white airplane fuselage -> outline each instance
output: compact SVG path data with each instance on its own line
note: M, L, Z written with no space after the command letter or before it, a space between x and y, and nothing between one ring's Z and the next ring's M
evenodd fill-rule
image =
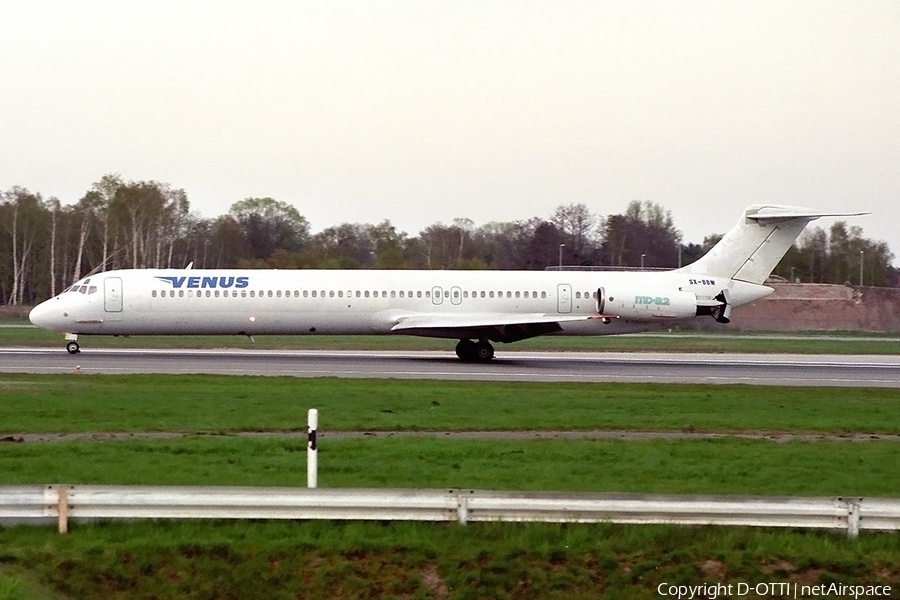
M39 326L55 331L76 334L135 335L222 334L351 335L406 334L453 338L462 337L455 327L484 328L495 322L500 327L520 316L526 322L559 323L560 329L545 334L580 335L611 335L668 326L697 315L697 299L709 301L725 287L731 288L731 302L735 307L768 295L772 289L761 285L672 272L479 271L160 270L146 269L113 271L88 277L62 294L36 307L30 318ZM426 327L397 327L412 317L436 319ZM598 306L598 293L603 295L603 307Z

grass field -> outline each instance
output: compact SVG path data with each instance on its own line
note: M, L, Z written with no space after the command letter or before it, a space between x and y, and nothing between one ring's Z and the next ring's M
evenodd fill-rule
M867 535L851 542L829 534L735 528L524 525L511 524L441 525L406 523L336 523L321 522L181 523L121 523L77 528L68 536L50 536L36 529L0 530L0 594L5 579L20 590L2 598L99 598L129 600L171 598L260 600L310 598L584 599L611 598L628 600L658 598L657 587L663 582L671 585L722 582L796 582L807 585L835 582L864 585L890 585L900 578L895 536Z
M0 485L64 483L243 485L304 486L306 439L266 439L235 437L245 431L304 431L307 407L320 409L320 485L324 487L410 487L736 494L900 497L900 442L874 439L776 442L768 439L468 439L379 437L328 439L328 431L586 430L590 429L882 435L899 433L900 390L743 387L739 386L448 382L149 375L0 375L0 434L173 431L197 434L181 439L0 443ZM853 541L834 533L735 528L541 525L289 522L134 522L75 526L67 537L45 527L0 528L0 600L92 598L657 598L658 584L786 582L882 585L900 581L900 547L896 535L865 533Z
M491 382L336 379L301 379L289 377L249 377L202 375L31 375L1 374L0 379L0 433L171 431L190 432L305 431L307 408L318 408L322 430L386 431L391 430L575 430L604 429L735 432L740 431L900 434L900 390L889 389L773 387L734 385L700 385Z

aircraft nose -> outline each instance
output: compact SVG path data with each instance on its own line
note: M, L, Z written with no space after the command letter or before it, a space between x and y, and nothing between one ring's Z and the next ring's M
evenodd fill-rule
M34 307L29 314L29 319L33 325L43 329L52 329L56 318L54 307L52 303L57 299L55 298L41 303Z

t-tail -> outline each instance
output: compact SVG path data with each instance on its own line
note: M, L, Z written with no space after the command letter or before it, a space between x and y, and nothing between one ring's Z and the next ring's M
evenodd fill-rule
M802 207L758 204L748 207L736 225L705 255L695 262L678 270L685 273L723 277L755 284L763 284L809 222L822 217L856 216L869 213L829 213Z

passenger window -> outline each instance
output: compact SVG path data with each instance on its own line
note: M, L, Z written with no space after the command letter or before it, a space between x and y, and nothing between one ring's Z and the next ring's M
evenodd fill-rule
M430 291L426 291L425 293L425 297L428 298L430 298ZM421 295L421 292L420 293Z
M151 292L151 296L154 298L158 297L157 296L157 292L156 290L152 290Z
M405 296L405 293L402 289L399 293L399 297L402 298L406 297Z
M206 296L207 298L211 297L211 292L210 290L206 290Z
M365 298L369 298L370 297L370 293L367 289L364 293Z
M382 298L387 298L387 291L382 291Z
M329 290L329 296L330 298L334 298L335 297L335 293L332 289L330 292Z
M215 294L214 294L217 299L220 295L220 294L219 290L215 290Z
M489 292L489 297L492 298L494 298L494 292L492 291Z
M518 291L515 292L515 297L518 298L520 298L520 292Z
M360 298L361 296L361 291L357 290L355 293L356 298Z
M242 298L246 297L247 293L246 290L242 290L241 292L241 296Z
M184 290L179 290L179 297L184 297Z
M542 291L541 294L541 298L545 298L547 297L547 293L544 291Z
M326 294L325 290L321 290L320 293L320 295L323 299L326 295Z
M468 291L464 291L463 294L463 298L467 298L469 297L469 293Z
M339 298L343 298L343 291L338 291L338 296Z
M390 297L393 298L397 297L396 296L396 292L395 291L391 291L390 293Z
M576 291L575 293L575 297L576 299L580 299L581 297L581 293L580 291Z
M486 294L485 291L481 291L480 293L480 297L483 298L485 298Z
M306 298L307 298L309 294L308 290L304 290L303 293L303 297Z
M317 291L315 290L314 289L311 293L312 297L315 298L317 297Z
M413 291L409 291L408 293L408 297L411 298L413 298L414 294L413 295Z
M506 292L506 297L509 298L513 297L512 296L512 293L509 291Z
M416 295L418 299L419 298L422 298L422 291L417 291Z

